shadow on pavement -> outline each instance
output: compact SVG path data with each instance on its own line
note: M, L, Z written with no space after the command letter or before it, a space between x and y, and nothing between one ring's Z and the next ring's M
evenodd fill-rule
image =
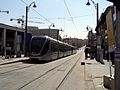
M23 63L32 64L43 64L51 62L52 61L45 61L41 60L41 61L36 59L30 60L29 59L27 60L22 61Z

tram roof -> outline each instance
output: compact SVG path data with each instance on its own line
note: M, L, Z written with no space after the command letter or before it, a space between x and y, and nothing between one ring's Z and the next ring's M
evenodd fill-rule
M76 48L76 47L67 43L60 41L48 36L33 36L33 38L36 37L42 37L50 40L55 42L59 42L61 44L71 47Z

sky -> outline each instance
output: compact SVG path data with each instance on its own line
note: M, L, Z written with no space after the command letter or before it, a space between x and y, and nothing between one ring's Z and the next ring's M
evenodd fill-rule
M29 6L34 1L37 7L35 8L32 7L33 3L29 9L28 14L28 26L35 26L39 28L47 28L53 24L54 22L55 27L51 27L51 28L62 29L62 31L60 31L60 34L63 38L68 37L75 38L86 39L87 37L88 32L86 28L88 26L92 28L93 30L93 32L95 32L94 30L96 26L96 10L94 4L89 0L91 5L89 6L88 6L85 4L89 1L87 0L1 0L0 6L0 10L3 11L9 10L9 14L0 12L0 23L8 24L9 25L16 26L20 27L21 24L18 24L16 20L15 19L22 18L23 15L25 20L26 6ZM99 18L102 12L103 13L108 6L112 5L112 3L111 3L106 0L93 0L94 2L99 4ZM13 21L10 21L10 19L14 19ZM33 23L29 22L31 21L35 22Z

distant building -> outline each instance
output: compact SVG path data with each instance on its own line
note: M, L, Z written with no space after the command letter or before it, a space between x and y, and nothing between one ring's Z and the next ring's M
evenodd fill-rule
M45 36L46 35L51 37L55 39L61 40L61 38L59 34L59 29L50 29L52 28L48 29L50 28L46 29L39 29L38 27L34 27L30 26L28 28L28 32L32 34L34 36L35 35L40 36L38 35Z
M78 48L82 47L82 46L86 45L87 40L84 40L76 38L64 38L62 41L69 44L77 47Z
M2 48L4 47L5 50L4 55L6 55L7 49L10 48L11 50L15 50L15 54L17 51L21 51L19 52L24 53L24 33L25 29L16 27L14 26L12 26L0 23L0 56L2 53ZM38 27L28 26L27 35L27 39L26 44L27 42L27 50L29 50L29 44L31 37L35 35L36 36L44 36L46 35L51 37L55 39L61 40L61 38L59 34L59 31L61 30L57 29L50 29L52 28L48 29L50 28L46 29L39 29Z
M16 27L14 26L12 26L0 23L0 56L2 53L2 48L4 47L5 50L4 55L8 54L7 53L7 49L10 49L15 51L15 53L16 55L18 51L22 53L24 53L24 35L25 29ZM69 38L61 39L60 34L59 36L59 31L61 30L57 29L50 29L52 28L48 29L50 28L46 29L39 29L38 27L28 26L27 35L27 50L29 50L29 44L31 37L35 35L36 36L44 36L46 35L58 40L60 40L72 45L77 46L78 48L84 45L85 45L85 44L84 40L76 38Z

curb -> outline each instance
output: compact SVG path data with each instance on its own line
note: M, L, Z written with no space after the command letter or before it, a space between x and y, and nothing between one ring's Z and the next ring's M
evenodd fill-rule
M0 63L0 65L4 65L14 63L19 62L30 59L27 57L23 58L13 58L13 60L9 61L5 61L4 63L4 61Z

